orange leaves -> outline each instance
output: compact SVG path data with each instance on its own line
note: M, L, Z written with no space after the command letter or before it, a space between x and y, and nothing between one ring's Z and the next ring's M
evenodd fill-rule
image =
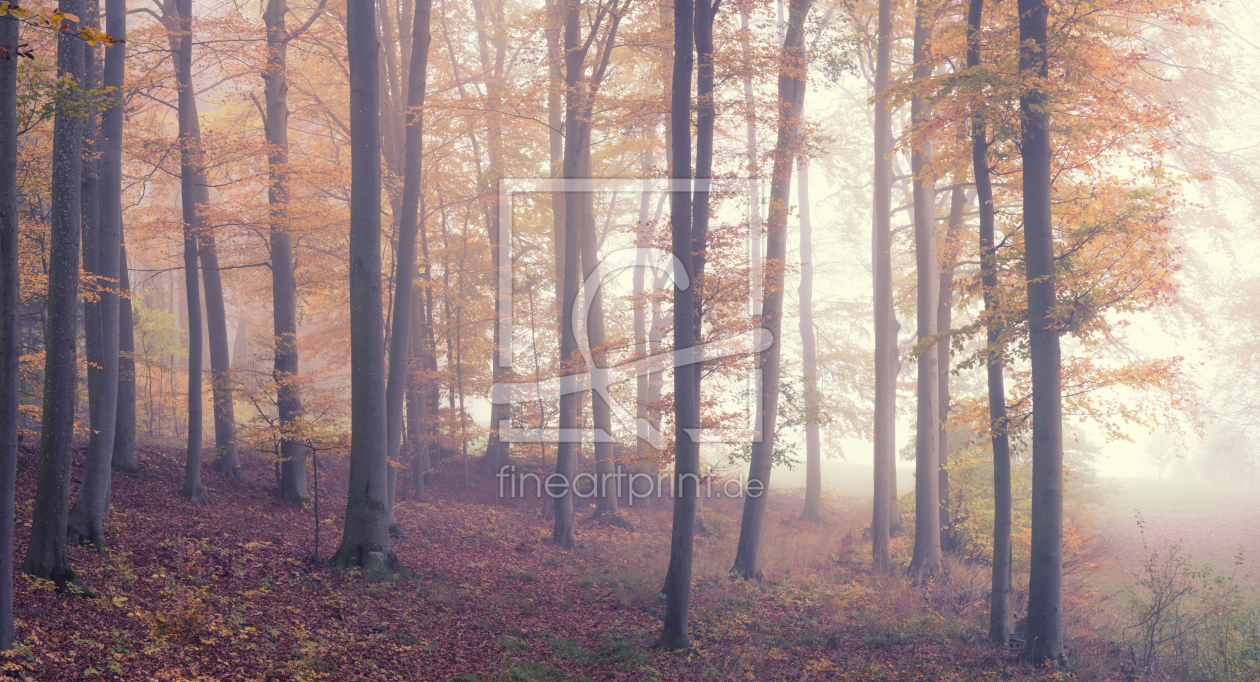
M37 3L34 9L17 6L6 0L0 3L0 18L9 17L35 27L51 29L61 32L73 33L90 45L105 45L120 44L124 42L108 35L97 26L88 26L75 30L71 25L80 22L79 16L56 9L50 9ZM34 53L30 51L22 51L19 45L15 55L34 59ZM9 47L5 46L6 58L12 56L6 54Z

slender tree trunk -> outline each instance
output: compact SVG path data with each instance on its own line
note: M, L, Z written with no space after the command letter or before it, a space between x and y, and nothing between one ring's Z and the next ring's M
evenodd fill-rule
M287 0L270 0L263 15L267 31L268 57L267 71L263 74L267 118L264 124L269 150L269 180L268 197L270 216L270 252L272 269L274 352L273 374L277 385L277 407L281 430L279 492L281 498L300 506L306 505L308 500L307 467L308 448L294 436L303 412L298 380L299 356L297 345L297 296L289 210L288 165L287 48L289 37L286 25Z
M408 428L415 470L412 482L417 500L423 501L425 497L425 476L432 466L431 457L432 444L431 431L432 416L428 390L431 380L428 371L427 355L429 351L426 340L426 323L423 293L418 285L413 290L410 334L414 344L413 361L409 363L408 409L414 411L414 416L409 412ZM424 230L424 221L420 220L420 229Z
M418 223L424 217L418 217L422 175L423 145L423 120L420 108L424 105L427 77L427 61L430 42L430 22L431 0L419 0L414 16L411 58L408 70L403 186L399 224L398 260L386 398L388 455L391 462L401 462L402 410L409 374L409 360L414 346L417 350L424 344L424 338L411 336ZM404 535L393 519L396 467L391 465L391 481L387 488L388 507L390 511L390 533L396 536ZM422 500L423 482L421 478L417 498Z
M583 287L583 294L590 300L587 318L578 323L584 325L594 364L600 367L606 366L604 348L606 341L602 288L591 279L599 263L597 252L599 237L596 228L594 212L594 194L584 191L581 195L580 227L582 232L579 245L583 278L591 284ZM590 390L592 423L596 436L593 445L596 465L595 516L615 520L619 518L619 507L616 492L616 483L618 479L614 478L613 443L602 438L612 436L611 407L598 390ZM589 125L583 124L581 134L578 173L581 178L593 178L591 159L591 131ZM607 493L611 483L612 494Z
M491 13L482 12L480 0L473 5L479 17L479 42L481 46L481 62L486 75L486 94L491 115L487 133L489 164L485 171L484 190L486 197L490 247L495 277L495 304L494 347L492 379L495 384L507 382L509 371L506 360L510 352L510 339L501 338L501 326L497 322L510 305L498 288L499 270L502 250L509 247L500 242L500 221L498 207L499 180L503 177L501 120L495 115L502 101L505 46L500 33L503 22L503 0L496 0ZM510 462L509 444L501 439L500 427L511 419L511 404L506 401L493 403L491 409L489 435L484 459L496 473ZM495 33L486 35L487 22ZM493 45L493 58L488 48Z
M230 478L244 482L251 482L241 467L236 440L231 368L227 330L227 320L221 275L214 232L199 219L199 247L202 278L205 289L205 320L210 361L213 419L216 445L212 468ZM198 210L210 202L203 166L196 167L196 184L194 188ZM192 129L197 148L201 150L201 136L195 99L192 103Z
M202 394L203 334L198 272L199 235L203 233L197 202L198 169L203 162L195 122L197 116L191 73L192 35L192 0L177 0L177 80L179 84L178 113L181 166L181 199L184 228L184 258L188 319L188 412L187 453L184 483L181 493L196 505L209 505L209 498L201 482L203 410Z
M713 27L714 13L719 5L707 0L695 0L695 21L693 26L697 59L696 144L696 180L692 204L692 268L691 272L694 312L692 319L694 324L693 343L702 343L702 327L706 294L705 286L708 228L711 215L709 182L712 177L712 164L716 110L714 100L714 66ZM697 428L701 427L700 397L703 372L703 363L698 357L692 366L694 386L695 412ZM697 497L696 533L706 533L703 520L698 513L703 504L703 498ZM699 466L699 451L696 443L697 468Z
M648 357L648 316L649 304L646 298L647 243L649 232L651 190L653 182L648 176L654 163L654 149L649 146L643 157L642 166L643 190L640 196L639 216L636 225L636 266L633 273L633 320L636 359ZM634 462L636 467L642 467L652 456L649 452L652 443L648 440L646 427L650 422L650 373L640 373L636 378L636 445ZM639 502L651 507L651 495ZM649 493L655 487L649 486Z
M0 650L9 650L14 642L13 602L15 490L19 428L20 362L20 334L19 315L21 307L19 267L17 173L17 56L9 52L0 62ZM15 20L0 20L0 44L14 46L19 42L19 23Z
M1052 184L1049 95L1038 85L1028 85L1020 99L1023 175L1023 207L1033 403L1032 448L1033 459L1029 601L1027 639L1020 657L1031 664L1062 660L1063 644L1061 625L1063 487L1061 358L1059 333L1050 312L1057 302L1051 203ZM1046 0L1019 0L1020 32L1020 68L1024 78L1048 79L1047 36L1048 9Z
M1010 460L1001 340L1000 303L997 290L998 278L993 197L987 152L988 144L985 119L977 105L972 112L972 137L973 165L979 214L979 245L987 337L986 362L993 462L994 498L994 517L991 601L990 606L990 641L1003 648L1008 645L1011 632L1012 555L1011 544L1011 521L1012 505ZM969 0L967 39L967 64L970 69L980 65L980 39L978 33L982 27L984 0Z
M950 409L950 343L947 337L937 344L938 364L940 370L938 389L938 480L940 524L940 545L943 553L952 552L956 549L956 535L954 531L950 502L948 433L946 427ZM951 192L951 205L944 243L937 248L941 256L937 308L937 319L938 329L942 334L951 329L954 292L954 273L957 261L965 208L968 203L965 190L956 186Z
M893 152L892 115L885 92L889 84L891 65L890 48L892 36L892 0L878 0L877 52L874 89L878 98L874 113L874 152L872 257L875 359L873 451L874 485L872 524L872 557L875 570L883 572L891 569L890 536L896 493L894 478L895 472L896 324L892 298L891 253L891 210L892 170L890 156Z
M289 38L285 20L288 9L286 0L270 0L264 15L268 36L268 66L264 77L267 118L265 125L269 146L269 173L270 245L273 289L274 377L277 384L277 406L282 435L279 447L280 460L278 485L281 498L303 507L308 502L307 459L310 454L309 448L295 437L303 411L299 379L299 353L297 345L297 294L289 210L288 165L287 47Z
M673 510L669 566L665 580L666 610L658 648L670 651L690 648L688 621L690 600L699 467L698 448L689 431L698 427L694 376L685 366L674 369L675 455L674 481L671 487ZM694 0L674 0L674 53L671 92L671 177L675 183L691 180L691 149L690 122L694 35ZM694 345L694 326L688 318L694 315L694 288L690 279L692 271L692 196L691 191L674 187L671 196L672 250L676 268L673 297L674 319L674 352L678 353Z
M80 206L79 198L83 123L77 115L69 112L78 96L72 89L67 95L72 100L57 108L54 118L48 274L48 290L46 307L44 401L41 426L40 459L29 544L23 565L23 572L54 581L60 590L75 578L67 558L66 537L74 425L74 403L77 378L76 357L77 353L76 332L79 274ZM81 88L84 74L84 56L82 43L72 30L58 33L58 76ZM80 15L83 7L81 0L64 0L59 6L63 12Z
M84 112L82 162L80 196L82 271L89 276L102 276L99 263L100 257L99 167L98 144L99 123L96 106L87 106ZM103 357L101 321L102 298L95 301L83 301L83 311L89 426L88 451L85 473L97 470L90 462L100 451L100 394ZM100 78L95 47L84 43L84 91L98 90ZM98 24L98 0L84 0L84 25ZM95 287L112 286L114 284L96 280ZM97 479L90 487L97 488L101 485Z
M774 154L768 221L763 312L760 325L772 334L773 344L760 354L757 361L762 383L760 395L762 418L761 440L753 442L748 480L749 492L745 494L739 541L733 571L746 578L761 578L760 552L763 536L776 427L780 377L782 340L781 335L785 273L787 232L786 228L793 162L799 151L798 132L805 85L804 23L813 0L792 0L789 4L789 17L782 54L779 78L778 133Z
M380 50L376 35L376 10L372 0L348 0L347 25L350 83L351 171L352 176L350 230L351 421L352 437L347 507L342 542L330 562L339 566L362 566L378 573L399 568L389 537L387 437L385 418L385 384L380 243L381 182L378 61Z
M938 432L939 367L937 351L934 344L920 350L917 360L917 391L915 506L915 540L910 570L920 575L931 575L939 568L941 561L939 499ZM931 152L929 140L913 148L911 155L917 283L917 336L920 345L937 333L936 309L939 284L939 265L936 246L936 224L933 180L925 175ZM914 80L922 80L932 75L929 54L934 19L924 0L917 0L914 39ZM912 99L912 127L923 127L930 115L930 105L920 97Z
M547 6L548 22L545 34L548 47L549 63L548 120L549 144L549 170L551 178L563 178L564 132L563 128L565 79L563 69L562 34L566 0L549 0ZM565 226L565 193L551 193L553 220L553 242L555 250L555 280L556 324L560 324L561 312L560 308L563 297Z
M132 304L133 292L130 285L125 244L120 246L120 290L122 294L119 303L120 356L119 361L118 402L112 464L115 471L134 478L140 475L136 459L136 373L134 327ZM112 14L109 29L111 36L116 35L112 18ZM119 15L126 15L120 11Z
M583 67L584 55L578 48L580 33L578 0L565 0L564 28L565 80L566 85L565 134L562 170L564 180L577 180L581 141L580 100L577 87ZM563 293L561 301L560 358L563 376L575 373L571 363L578 352L574 325L573 304L578 295L580 276L581 198L577 192L566 192ZM574 508L572 482L575 475L580 444L573 438L562 438L558 444L556 471L565 483L559 495L553 495L555 510L552 543L564 548L575 547ZM558 417L560 430L572 434L576 428L580 406L580 393L561 394Z
M800 219L800 244L801 278L798 291L799 307L799 326L802 342L802 359L805 413L806 417L806 493L804 507L800 515L803 520L821 522L821 499L822 489L820 427L818 418L820 409L816 355L816 341L812 311L813 285L813 263L811 210L809 195L809 158L801 153L797 158L798 207Z
M97 271L106 287L101 290L98 305L100 366L97 378L97 398L95 406L96 438L90 441L81 487L68 521L71 542L91 543L101 549L106 543L102 521L108 512L118 401L119 377L119 266L121 246L121 141L122 128L121 91L123 46L107 47L107 70L105 86L117 88L103 117L99 138L103 138L103 144L92 144L102 152L101 163L93 162L91 172L100 176L84 182L84 206L91 209L97 224L98 244ZM97 23L95 0L91 0L88 22ZM91 46L84 48L88 63L95 61Z

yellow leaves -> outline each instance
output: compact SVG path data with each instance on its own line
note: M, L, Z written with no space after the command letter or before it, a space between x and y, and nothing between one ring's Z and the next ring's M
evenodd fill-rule
M11 17L32 26L73 33L90 45L107 45L120 44L124 42L108 35L97 26L88 26L74 31L72 25L81 22L80 16L71 13L39 6L33 9L17 6L6 0L0 3L0 17Z
M115 606L119 608L123 608L123 606L128 600L128 598L124 596L115 596L111 599L111 603Z

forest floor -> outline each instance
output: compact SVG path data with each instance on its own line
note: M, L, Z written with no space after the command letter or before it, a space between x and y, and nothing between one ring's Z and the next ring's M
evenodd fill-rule
M144 447L138 455L144 479L115 478L108 552L70 548L71 564L96 598L57 596L48 584L20 575L15 584L18 647L4 657L8 676L23 680L553 680L988 680L1127 679L1113 670L1116 655L1095 635L1069 638L1070 665L1063 671L1020 668L1013 651L996 650L984 642L988 594L983 570L957 566L943 579L915 586L902 579L872 577L863 532L870 502L827 499L826 525L794 521L800 498L776 493L766 527L765 580L748 582L728 577L738 525L738 501L707 502L703 514L710 536L698 538L691 622L693 649L678 654L655 651L664 604L657 593L668 561L669 508L664 504L625 510L634 531L595 524L589 507L579 507L578 549L564 552L547 543L551 529L536 498L495 503L493 478L482 474L466 489L458 473L428 487L428 502L400 502L397 521L408 535L393 545L408 573L385 579L330 568L314 558L315 514L276 499L270 467L247 459L252 485L232 482L207 469L203 474L212 506L195 508L175 494L182 484L182 450ZM320 481L330 502L321 505L319 557L326 560L338 543L344 506L345 464L320 462ZM29 449L20 455L16 554L26 551L37 459ZM909 539L897 538L895 551L908 554Z

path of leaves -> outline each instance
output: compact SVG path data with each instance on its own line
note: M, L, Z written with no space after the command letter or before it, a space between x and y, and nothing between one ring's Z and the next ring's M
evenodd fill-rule
M636 510L640 533L584 525L579 532L584 548L566 553L544 543L550 532L535 503L499 507L476 500L480 489L488 502L492 481L487 477L469 492L452 480L430 487L428 503L401 502L397 521L410 535L394 544L411 575L384 581L313 562L314 514L288 505L270 494L272 471L262 463L246 463L254 484L232 483L207 470L204 475L213 506L197 509L175 494L182 481L182 450L148 448L139 453L144 480L115 477L108 531L113 547L106 553L71 547L72 565L97 598L57 596L48 585L21 575L15 585L19 646L6 657L9 676L27 680L376 680L767 679L938 680L1053 679L1015 668L985 647L945 641L881 642L812 615L808 586L752 586L713 590L699 583L692 615L696 649L683 655L658 653L650 647L659 630L660 607L650 589L628 589L631 578L614 571L617 547L667 546L668 509ZM335 504L345 471L320 469L333 501L322 507L320 556L327 558L339 539L344 503ZM25 552L37 458L23 451L19 476L17 552ZM860 589L849 606L862 609ZM640 584L660 576L639 576Z

